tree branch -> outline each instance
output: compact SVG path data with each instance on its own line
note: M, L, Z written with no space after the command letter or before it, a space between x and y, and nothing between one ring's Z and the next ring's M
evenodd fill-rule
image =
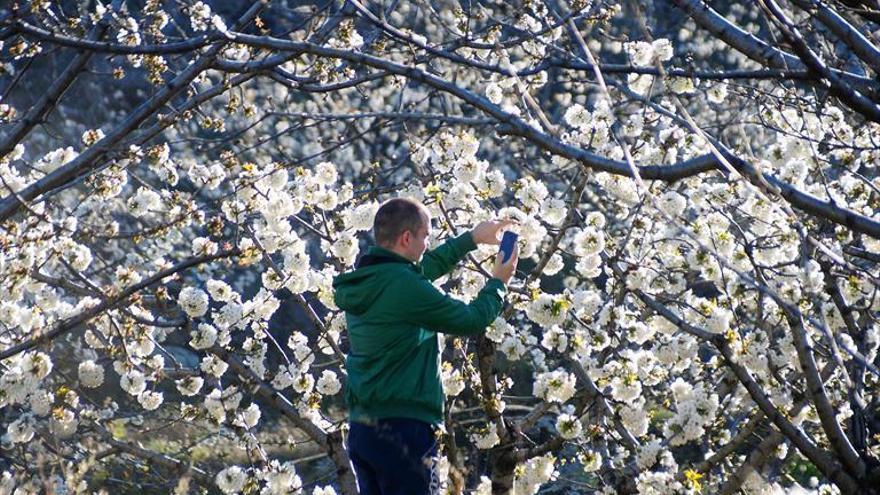
M25 341L7 348L0 352L0 361L44 343L48 342L99 315L104 311L124 302L131 296L143 289L148 287L168 277L195 266L212 261L237 255L238 249L226 251L222 251L215 254L192 258L157 273L129 287L115 296L107 299L75 316L56 324L51 330L37 334Z
M687 14L699 26L705 29L730 46L755 61L775 69L794 70L804 70L808 68L799 58L775 47L736 26L713 9L703 0L673 0L674 4ZM835 74L842 78L865 94L876 97L877 93L877 85L872 79L836 69L831 69Z
M795 5L814 16L851 49L853 53L869 66L876 74L880 74L880 50L865 37L857 28L852 25L843 17L821 0L792 0Z
M627 163L608 159L582 149L567 144L529 125L521 119L503 110L483 97L444 79L412 66L406 66L363 53L320 46L305 42L298 42L269 37L234 33L235 41L245 44L280 50L286 50L342 59L380 69L418 81L458 97L499 121L499 133L521 136L548 152L565 157L580 163L585 167L617 175L632 177L632 171ZM738 157L730 156L727 160L743 174L755 180L763 179L779 189L782 196L793 205L809 213L880 239L880 222L825 201L801 191L771 175L761 173L748 163ZM638 167L639 174L644 180L674 181L712 170L723 170L717 158L712 153L670 165L650 165ZM0 222L4 218L0 208Z
M238 375L243 382L252 384L254 393L268 402L285 416L328 454L336 466L336 474L344 493L353 495L357 493L357 486L355 478L350 466L350 462L342 442L342 431L327 433L310 421L303 419L290 401L282 394L275 390L258 376L239 359L234 355L216 344L208 350L227 363Z
M770 13L775 23L780 29L785 37L791 44L804 64L812 70L821 75L829 84L828 91L843 101L851 108L873 122L880 123L880 106L854 89L836 73L829 69L825 63L811 50L801 34L791 21L773 0L759 0Z
M51 112L61 97L69 88L84 69L93 55L92 51L81 49L65 69L21 119L9 132L0 144L0 157L3 157L11 152L18 143L43 119ZM104 36L109 27L109 21L110 13L107 13L91 31L84 41L91 42ZM113 7L115 9L122 2L115 0Z

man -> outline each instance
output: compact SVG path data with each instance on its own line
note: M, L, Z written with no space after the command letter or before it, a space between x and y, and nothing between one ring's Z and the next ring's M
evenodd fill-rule
M395 198L384 203L377 212L373 229L376 242L359 261L355 270L338 276L333 281L336 304L345 311L351 350L346 360L348 378L346 401L349 409L350 431L348 441L349 454L361 494L419 494L438 493L439 481L433 469L433 462L437 454L436 427L443 422L444 396L440 374L440 333L459 335L479 335L501 313L506 286L517 267L518 250L502 265L500 254L493 265L493 276L469 305L452 298L436 288L431 282L450 272L478 244L499 244L499 232L513 221L488 221L426 253L426 240L431 231L430 216L423 204L409 199Z

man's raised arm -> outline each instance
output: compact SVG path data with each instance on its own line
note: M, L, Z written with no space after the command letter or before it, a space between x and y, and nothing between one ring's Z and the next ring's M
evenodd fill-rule
M476 335L484 332L486 328L502 311L506 286L515 272L518 261L518 247L515 246L511 256L506 263L502 263L501 255L497 255L492 271L492 277L486 280L485 286L469 304L448 295L438 289L422 275L409 271L405 277L398 278L394 283L400 284L395 292L401 294L397 310L402 319L416 325L438 332L456 335Z
M424 254L421 263L424 276L432 281L437 279L449 273L468 253L476 248L477 244L474 242L472 232L468 231L456 237L449 239L435 249L429 251Z
M487 244L496 245L500 242L498 234L504 227L516 224L515 220L504 220L496 221L483 221L472 230L449 239L441 245L434 249L425 253L422 258L421 264L425 277L432 281L437 279L449 273L468 253L476 248L478 244Z

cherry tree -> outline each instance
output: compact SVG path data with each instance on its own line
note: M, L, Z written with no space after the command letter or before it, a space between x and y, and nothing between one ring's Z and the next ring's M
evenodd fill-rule
M448 401L439 464L446 493L538 493L539 489L608 493L776 493L794 489L822 493L877 493L880 482L880 325L880 179L876 138L880 129L880 6L869 0L652 1L395 1L81 2L12 0L0 10L0 493L87 492L357 493L345 448L346 319L333 302L332 278L353 268L381 201L400 194L425 202L435 222L434 246L488 218L517 218L521 261L502 315L477 339L445 337L442 378ZM437 285L468 302L487 278L495 248L483 245Z

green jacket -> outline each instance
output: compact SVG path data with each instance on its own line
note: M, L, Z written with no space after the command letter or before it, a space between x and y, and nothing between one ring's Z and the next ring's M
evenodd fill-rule
M458 335L478 335L501 313L506 288L501 280L492 277L469 305L438 290L431 282L450 272L465 255L477 247L469 231L424 254L421 263L415 263L389 250L376 246L370 247L353 271L334 277L335 303L345 312L351 351L346 358L347 384L345 395L351 421L363 421L395 417L413 418L434 424L443 423L444 396L440 372L439 333Z

